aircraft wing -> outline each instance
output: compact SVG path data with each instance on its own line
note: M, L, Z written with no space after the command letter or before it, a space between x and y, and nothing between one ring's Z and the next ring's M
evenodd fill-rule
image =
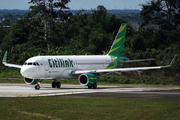
M22 65L12 64L8 64L10 63L3 62L4 65L10 67L18 68L22 68Z
M173 62L174 62L174 58L175 59L177 55L175 55L170 64L166 66L161 66L147 67L142 67L128 68L124 68L110 69L106 69L92 70L76 70L71 73L73 74L77 74L92 73L93 74L98 73L102 73L117 72L123 72L136 71L140 71L154 69L159 69L169 67L171 67Z
M7 63L6 61L7 57L7 51L6 51L2 62L5 66L17 68L21 68L22 66L23 65L11 64Z
M159 69L167 67L171 67L169 66L158 66L156 67L141 67L129 68L125 68L111 69L106 69L92 70L77 70L72 72L72 74L78 74L89 73L93 73L91 74L96 73L102 73L117 72L121 72L136 71L148 70L153 69Z

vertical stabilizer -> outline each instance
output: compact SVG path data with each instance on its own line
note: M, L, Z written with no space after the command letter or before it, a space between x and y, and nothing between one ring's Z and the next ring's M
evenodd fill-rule
M113 56L117 56L122 57L123 55L124 47L126 32L127 24L125 23L123 23L120 28L117 34L112 46L111 47L110 51L109 51L108 55Z

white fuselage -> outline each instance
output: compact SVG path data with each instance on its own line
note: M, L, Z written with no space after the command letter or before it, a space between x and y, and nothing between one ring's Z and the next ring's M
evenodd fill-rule
M105 69L111 62L111 57L107 55L85 55L83 56L39 56L33 57L27 60L21 69L21 74L25 77L33 79L72 79L76 79L78 78L77 74L76 76L71 74L73 71L78 70L90 70Z

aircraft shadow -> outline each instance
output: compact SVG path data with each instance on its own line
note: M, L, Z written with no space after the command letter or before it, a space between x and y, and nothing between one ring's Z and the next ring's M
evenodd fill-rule
M42 90L85 90L83 89L88 90L98 90L109 89L113 89L122 88L120 89L127 88L133 88L131 87L99 87L96 89L90 89L82 87L83 88L79 87L63 87L59 88L45 87L41 87Z

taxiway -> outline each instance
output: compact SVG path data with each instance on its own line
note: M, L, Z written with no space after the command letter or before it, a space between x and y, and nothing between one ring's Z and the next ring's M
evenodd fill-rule
M39 90L35 90L33 86L28 85L24 84L1 83L0 84L0 97L20 97L39 96L47 96L66 97L89 97L108 98L117 98L146 99L157 99L176 100L180 100L180 87L157 86L150 86L130 85L98 85L98 89L86 89L88 88L80 85L78 85L62 84L61 89L53 88L52 89L50 84L41 84L41 89Z

